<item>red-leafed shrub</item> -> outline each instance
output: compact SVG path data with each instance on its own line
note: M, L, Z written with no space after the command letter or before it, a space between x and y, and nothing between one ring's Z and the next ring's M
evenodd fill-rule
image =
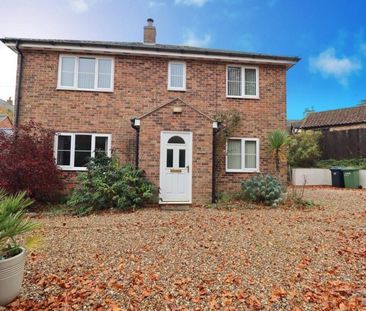
M57 200L63 187L59 170L58 170L53 157L53 150L54 132L45 129L38 124L31 122L14 129L12 134L0 132L0 188L4 188L8 193L16 193L20 191L26 191L29 196L39 201L45 202Z

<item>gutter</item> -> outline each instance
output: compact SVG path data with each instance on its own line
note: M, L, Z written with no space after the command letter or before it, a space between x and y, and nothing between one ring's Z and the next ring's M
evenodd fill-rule
M130 120L131 122L131 127L136 130L136 142L135 159L135 164L136 170L139 166L139 143L140 125L140 120L136 118L134 118Z
M260 64L269 64L284 65L290 68L300 60L298 57L280 57L265 55L244 55L232 53L206 52L201 52L188 50L155 48L155 49L138 46L134 47L109 45L105 44L97 45L79 43L55 42L45 42L45 43L30 41L23 41L23 48L47 50L53 50L69 52L88 53L106 53L118 55L130 55L166 57L171 57L189 59L201 59L218 61ZM12 43L12 39L8 39L0 39L10 48L12 49L16 46Z
M217 202L216 185L216 136L219 131L220 133L221 128L221 124L218 122L214 122L213 124L213 128L212 147L212 199L212 203L216 203Z
M15 98L15 107L16 111L14 123L15 127L18 127L19 125L20 104L21 96L21 86L23 70L23 60L24 56L20 49L19 48L20 41L16 41L15 49L16 49L19 58L18 59L18 71L19 69L17 76L17 84Z

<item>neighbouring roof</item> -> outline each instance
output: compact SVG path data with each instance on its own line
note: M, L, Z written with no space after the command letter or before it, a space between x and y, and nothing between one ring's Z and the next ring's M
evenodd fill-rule
M341 109L318 112L312 112L308 114L300 128L306 129L326 127L346 125L355 124L366 123L366 105L363 105L355 107Z
M301 126L303 122L303 120L287 120L287 127L289 131L293 130L294 129L300 129Z
M240 58L245 58L282 63L289 65L289 67L293 65L301 59L297 57L281 56L275 55L246 52L203 48L187 46L160 44L146 44L139 42L123 42L101 41L70 40L48 39L13 38L0 38L2 42L15 51L16 51L15 45L18 43L21 48L38 48L51 49L49 48L57 49L78 48L80 51L83 48L89 48L101 51L117 52L117 50L125 50L126 53L130 52L153 53L159 55L164 55L164 53L171 53L183 56L189 57L190 55L211 58L215 57Z
M12 123L10 119L7 115L4 115L0 114L0 129L7 129L12 127Z

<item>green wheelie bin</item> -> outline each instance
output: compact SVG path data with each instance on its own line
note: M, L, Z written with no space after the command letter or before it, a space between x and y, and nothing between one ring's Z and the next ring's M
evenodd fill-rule
M342 168L344 179L345 188L351 188L356 189L360 188L359 173L359 169L357 168L349 167L345 167L343 168Z

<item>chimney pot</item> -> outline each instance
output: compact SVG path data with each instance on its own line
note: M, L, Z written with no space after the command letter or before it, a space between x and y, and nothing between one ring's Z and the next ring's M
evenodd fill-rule
M153 26L154 21L152 18L148 18L147 20L147 24L148 25L144 26L144 43L147 44L155 44L156 42L156 29L154 25Z

